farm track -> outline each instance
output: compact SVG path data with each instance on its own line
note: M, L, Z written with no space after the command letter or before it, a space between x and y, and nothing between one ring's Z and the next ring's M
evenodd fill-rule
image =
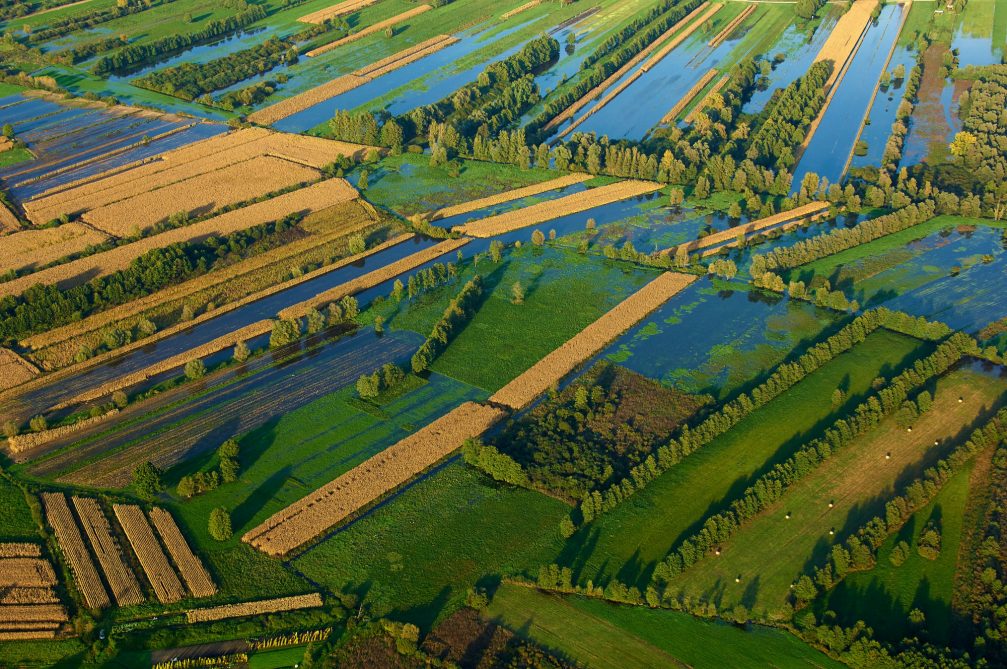
M357 198L359 194L344 179L330 179L222 214L209 219L147 237L131 243L32 273L0 284L0 297L20 294L37 283L48 284L73 285L85 278L89 280L127 268L133 260L150 251L178 243L199 241L213 235L224 236L270 222L277 221L289 214L307 214ZM108 238L101 234L101 240ZM53 229L60 230L66 226ZM90 243L96 243L85 238Z
M271 124L370 82L386 74L419 60L459 41L456 37L449 35L439 35L361 68L349 74L341 76L302 93L280 101L248 115L249 122L267 125Z
M283 556L298 548L436 463L460 447L465 440L479 436L506 415L505 410L472 402L467 402L343 474L321 488L275 514L243 536L243 541L271 556Z
M64 481L86 481L98 487L118 487L128 484L135 464L150 459L163 468L188 457L214 447L230 436L252 429L352 383L364 373L370 373L385 363L399 362L412 353L413 347L407 340L390 337L376 338L360 347L357 337L368 336L362 333L351 340L329 343L321 349L239 379L205 394L136 421L116 432L104 434L107 425L83 435L88 442L43 461L31 468L33 475L47 477L55 475ZM111 455L72 470L77 463L94 459L107 452ZM142 415L147 409L140 404L138 411ZM123 417L137 419L137 414L127 414ZM182 387L181 392L192 392Z
M339 47L359 40L415 17L432 9L431 5L423 4L395 16L368 26L343 38L308 51L305 55L313 57L326 53Z
M689 104L716 76L719 71L715 68L711 68L687 91L665 115L661 120L661 124L670 124L674 122L677 117ZM721 80L727 82L728 76Z
M638 64L644 61L660 45L661 41L688 23L710 5L708 0L697 7L625 64L600 84L591 90L551 120L542 129L546 131L551 130L572 118L583 108L617 82Z
M606 185L534 205L474 221L452 228L457 232L480 238L490 237L546 222L561 217L586 211L593 208L660 190L664 186L653 182L634 180L627 180Z
M485 208L559 189L591 180L594 176L586 173L573 173L553 179L528 186L514 189L495 195L485 197L436 210L430 214L429 220L439 220L449 218Z
M665 272L628 297L516 378L492 395L488 401L518 410L528 405L584 362L595 355L609 343L696 280L694 275Z

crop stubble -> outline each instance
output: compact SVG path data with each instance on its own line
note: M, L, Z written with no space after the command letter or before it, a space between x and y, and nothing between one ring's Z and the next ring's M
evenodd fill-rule
M84 529L118 606L133 606L143 602L144 598L134 573L126 563L121 550L113 535L108 521L96 500L89 498L73 496L73 502Z
M135 505L113 504L113 510L159 600L163 603L173 603L181 600L187 596L183 587L156 538L141 508Z
M62 493L42 493L42 499L49 525L53 528L58 544L74 575L78 587L88 607L94 609L108 608L110 601L84 542L78 526Z

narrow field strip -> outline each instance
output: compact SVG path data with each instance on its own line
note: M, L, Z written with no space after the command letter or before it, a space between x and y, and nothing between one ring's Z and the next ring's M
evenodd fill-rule
M188 623L208 622L248 616L261 616L271 613L321 607L323 603L320 593L309 593L311 594L225 605L201 609L188 610L186 613Z
M547 131L552 129L572 118L584 107L603 93L637 65L646 59L659 47L662 40L679 29L701 13L711 4L707 0L693 10L647 47L621 67L609 77L547 123L543 129Z
M145 600L135 575L125 562L119 546L113 537L109 523L96 500L74 496L73 502L88 539L116 602L120 607L138 605Z
M56 578L51 564L47 561L38 556L13 556L0 559L0 588L16 587L29 588L47 588L56 585Z
M485 208L559 189L591 180L594 176L584 173L573 173L550 180L524 187L514 189L498 194L461 203L434 211L429 217L431 221L449 218Z
M110 274L128 267L132 261L150 251L173 244L198 241L213 235L224 236L270 222L278 221L288 214L306 214L358 198L358 192L344 180L336 178L324 181L199 222L145 238L113 249L39 271L0 284L0 297L20 294L35 284L59 284L63 287ZM56 231L68 226L60 226Z
M439 35L382 59L346 75L339 77L299 94L283 100L252 113L246 117L249 122L268 125L363 85L379 77L419 60L459 41L456 37L449 35Z
M490 402L505 405L515 410L522 409L581 364L596 354L610 342L689 285L696 279L695 275L667 272L660 275L624 300L576 335L491 396Z
M329 19L352 13L378 2L380 0L346 0L337 4L317 11L300 17L296 20L303 23L320 24Z
M41 493L47 521L54 532L59 546L74 576L76 585L88 607L92 609L108 608L110 601L94 564L88 552L78 526L62 493Z
M135 553L147 578L154 590L160 602L167 604L179 601L187 596L185 591L156 538L141 508L135 505L113 504L113 510Z
M752 4L747 7L736 17L730 22L715 36L708 42L708 47L717 47L727 39L751 14L755 12L757 8L757 4Z
M13 351L5 348L0 348L0 391L15 387L25 383L39 376L39 370L33 365Z
M278 158L262 156L228 166L216 171L204 174L89 211L82 216L85 221L103 231L116 236L127 236L138 230L146 230L178 212L200 215L294 185L318 180L322 175L317 170Z
M271 556L283 556L298 548L388 492L403 484L459 448L465 440L479 436L506 415L505 410L472 402L467 402L350 470L314 492L275 514L242 537L243 541Z
M714 3L706 8L704 13L693 23L689 24L690 18L698 14L701 7L696 9L661 36L658 41L662 41L684 26L686 28L662 47L645 63L641 69L646 72L655 66L724 7L724 3Z
M855 0L847 11L841 16L815 58L813 63L829 60L834 62L834 70L823 87L827 90L831 89L838 81L841 71L845 71L846 66L853 57L862 36L870 24L873 11L878 4L878 0Z
M715 590L724 606L730 606L752 591L752 579L759 579L751 601L772 609L784 605L792 585L802 573L807 562L820 563L828 546L841 542L845 533L855 529L877 513L884 514L884 501L896 493L896 482L912 480L952 448L958 439L968 435L968 426L997 403L1006 388L1003 381L966 370L951 373L938 381L932 408L915 420L910 433L891 417L862 438L838 452L786 491L784 497L747 523L722 545L720 556L708 556L672 580L672 585L696 597Z
M690 88L662 118L660 123L667 125L673 123L677 117L689 104L716 76L719 71L715 68L711 68ZM726 82L729 77L726 77L721 80Z
M91 246L100 244L108 239L108 235L82 224L74 222L52 228L20 230L2 238L4 253L0 260L0 274L22 270L51 263L71 254L77 253ZM10 282L0 283L0 289L5 288L5 284Z
M662 185L654 182L635 180L626 180L591 189L553 200L478 220L453 228L457 232L479 238L491 237L565 216L585 211L600 206L654 192L661 189Z
M364 28L343 38L308 51L305 55L313 57L323 54L340 47L379 32L415 17L432 9L430 5L424 4L397 15Z
M722 77L693 108L684 118L685 122L691 124L695 121L697 115L709 106L714 95L718 94L721 89L729 82L731 77L728 73Z
M501 15L501 20L506 20L516 15L529 10L541 4L542 0L531 0L513 9L508 11Z
M719 245L726 242L736 241L740 235L748 235L770 227L796 219L802 220L824 214L829 208L829 202L814 202L801 206L719 232L711 234L697 240L666 249L661 253L675 255L682 249L692 252Z
M213 596L217 593L217 589L201 561L192 551L171 514L159 507L153 507L149 513L150 518L179 571L189 591L193 596L201 598Z
M0 234L7 232L15 232L21 229L21 224L16 215L9 209L5 203L0 202Z

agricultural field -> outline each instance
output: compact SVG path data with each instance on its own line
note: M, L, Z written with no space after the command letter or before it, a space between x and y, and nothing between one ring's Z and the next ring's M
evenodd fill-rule
M855 667L978 669L1007 666L1007 517L1007 4L1002 0L792 0L12 0L0 3L0 576L0 666L110 669L218 667L415 668Z

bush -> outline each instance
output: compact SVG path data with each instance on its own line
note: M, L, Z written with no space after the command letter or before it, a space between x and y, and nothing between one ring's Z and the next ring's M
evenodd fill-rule
M211 512L208 523L208 531L213 538L218 541L226 541L232 537L233 533L230 516L226 509L218 507Z

